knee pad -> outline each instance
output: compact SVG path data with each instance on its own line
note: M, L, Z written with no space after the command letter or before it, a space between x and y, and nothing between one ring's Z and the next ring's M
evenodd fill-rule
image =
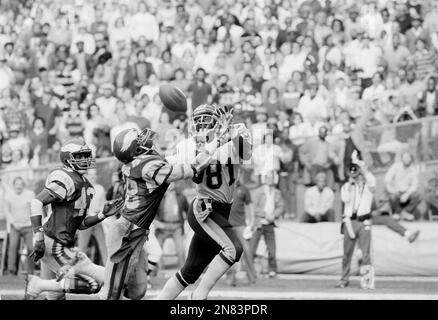
M234 241L233 246L227 246L221 250L219 254L222 259L228 264L230 265L230 266L239 261L241 256L243 252L243 248L240 242L235 242Z

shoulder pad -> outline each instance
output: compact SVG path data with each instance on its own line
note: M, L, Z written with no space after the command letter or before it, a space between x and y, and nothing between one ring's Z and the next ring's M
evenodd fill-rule
M49 190L54 195L61 199L66 199L71 196L74 192L76 188L75 189L75 184L72 176L67 172L61 169L56 169L50 173L46 180L45 188Z

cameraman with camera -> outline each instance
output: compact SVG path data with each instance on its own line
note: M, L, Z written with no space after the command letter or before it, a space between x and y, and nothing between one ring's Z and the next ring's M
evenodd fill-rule
M351 163L349 167L349 180L341 187L341 199L344 205L344 210L341 228L341 232L344 236L344 250L342 264L342 275L341 279L336 286L338 288L344 288L348 286L351 266L351 262L355 246L357 241L362 253L362 264L360 272L362 276L361 285L361 289L374 289L374 268L371 263L370 249L371 247L371 208L373 200L376 183L376 179L368 170L364 161L359 160L357 151L353 151L351 158Z

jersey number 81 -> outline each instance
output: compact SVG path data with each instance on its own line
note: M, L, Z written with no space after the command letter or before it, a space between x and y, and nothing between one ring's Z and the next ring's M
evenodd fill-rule
M213 164L209 165L206 169L192 179L197 184L203 183L202 182L205 172L206 176L206 184L208 188L212 189L216 189L220 188L223 182L222 179L222 166L219 162L218 164ZM233 185L235 181L233 164L231 162L231 158L228 158L227 164L224 166L228 167L228 171L230 179L229 186Z

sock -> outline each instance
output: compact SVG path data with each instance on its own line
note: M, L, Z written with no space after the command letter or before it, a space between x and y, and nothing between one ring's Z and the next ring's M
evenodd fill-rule
M184 291L185 287L178 281L175 275L173 275L166 283L162 290L161 291L156 298L156 300L173 300L177 298L180 294L180 293Z
M203 276L198 286L194 291L192 296L193 300L200 300L207 299L208 294L216 283L226 272L231 266L224 261L218 254L212 261L209 266L207 270Z

